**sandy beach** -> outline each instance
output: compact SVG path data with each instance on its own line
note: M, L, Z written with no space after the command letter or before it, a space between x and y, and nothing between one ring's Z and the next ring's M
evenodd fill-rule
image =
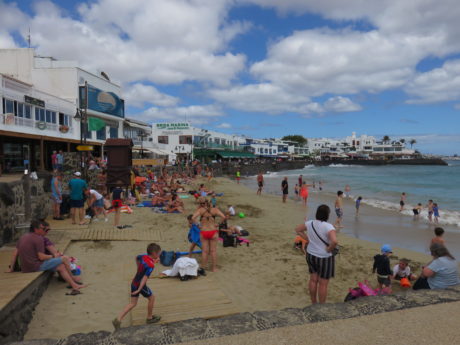
M300 251L293 248L295 226L312 217L318 204L323 203L333 206L333 198L319 194L311 193L308 211L298 202L290 200L285 204L281 204L281 197L265 194L259 197L254 190L224 178L218 178L207 184L208 188L224 193L218 200L218 206L225 210L230 203L239 212L246 213L245 219L234 218L229 221L229 225L239 225L249 231L250 247L225 248L218 244L219 272L210 273L230 299L243 311L270 310L288 307L302 307L310 304L307 289L308 272L305 258ZM83 269L83 280L90 285L79 296L66 296L65 284L53 279L35 311L26 339L63 337L74 333L101 330L113 331L111 321L128 301L129 281L135 273L134 259L136 254L143 253L148 242L142 241L76 241L71 244L66 253L77 258ZM423 251L432 236L432 230L420 230L413 226L403 224L393 215L363 205L360 218L355 219L352 201L345 201L345 214L344 229L339 235L339 242L342 247L341 253L337 258L336 277L330 281L328 303L342 302L349 289L356 286L358 281L368 280L376 286L376 279L371 272L374 255L378 253L381 243L380 238L392 244L394 252L390 262L394 266L402 256L411 259L411 267L418 275L421 266L432 258ZM184 199L186 207L186 214L159 214L152 212L150 208L134 208L134 213L130 215L122 214L122 224L130 224L136 229L161 232L161 239L159 243L164 250L184 251L188 250L186 215L192 213L196 208L193 198ZM93 223L90 227L101 228L111 226L113 219L111 215L108 223L101 222ZM446 240L458 244L458 238L452 234L446 234ZM159 264L152 275L157 276L165 269ZM398 243L407 248L406 242L411 243L416 251L400 248ZM155 277L148 283L155 292ZM122 326L127 326L131 323L127 317ZM373 239L379 242L370 242L365 239ZM331 217L331 222L335 222L335 217Z

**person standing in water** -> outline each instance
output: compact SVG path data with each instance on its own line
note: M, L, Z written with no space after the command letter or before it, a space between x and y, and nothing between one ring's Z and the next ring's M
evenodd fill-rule
M283 203L286 203L286 201L288 194L288 178L286 177L285 176L281 184L282 195L282 199Z
M264 180L262 172L259 172L259 174L257 176L258 189L256 194L260 196L261 195L264 184Z
M400 202L400 208L399 212L402 212L404 208L406 200L406 194L404 191L401 195Z

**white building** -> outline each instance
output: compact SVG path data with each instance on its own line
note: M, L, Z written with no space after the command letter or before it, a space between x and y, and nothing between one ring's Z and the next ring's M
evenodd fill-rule
M120 86L110 81L107 75L102 72L98 75L86 71L78 67L78 63L71 61L58 61L50 57L44 57L36 56L33 49L27 48L19 49L0 49L0 71L3 75L16 80L33 89L66 102L65 115L75 115L78 107L82 110L81 114L87 119L86 123L99 123L98 130L83 129L82 137L90 144L96 145L94 155L100 155L102 151L102 145L107 138L117 138L123 136L124 104ZM66 117L58 116L58 109L54 107L57 116L48 115L47 110L43 105L42 99L37 98L38 102L33 106L44 109L37 112L33 120L45 124L51 128L65 122ZM73 129L70 133L77 135L71 139L76 140L80 138L79 124L71 120L69 131ZM57 138L63 138L59 132ZM72 147L67 147L67 150L72 150ZM48 153L44 151L44 156Z

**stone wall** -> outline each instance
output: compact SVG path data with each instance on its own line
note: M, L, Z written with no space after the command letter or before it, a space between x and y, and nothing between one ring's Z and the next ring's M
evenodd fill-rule
M48 272L43 274L35 280L4 308L0 312L0 344L5 344L9 342L23 339L24 336L27 331L29 322L32 320L34 310L47 286L52 274Z
M18 345L74 345L81 344L104 345L160 345L196 341L277 328L350 318L406 309L434 304L460 301L460 285L450 289L409 291L392 295L382 296L363 297L349 302L333 304L318 304L305 307L269 311L249 312L207 320L200 318L165 324L147 325L123 328L113 333L102 331L84 334L80 333L72 335L64 339L45 339L24 341L11 344ZM417 343L410 340L406 343Z
M50 206L50 175L46 173L38 175L38 180L31 179L29 175L24 175L20 180L8 183L0 183L0 246L18 239L24 232L28 231L28 225L32 219L39 218L44 218L49 214Z

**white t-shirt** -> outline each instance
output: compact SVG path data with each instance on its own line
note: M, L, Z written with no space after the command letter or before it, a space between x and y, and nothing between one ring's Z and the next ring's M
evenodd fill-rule
M99 200L103 198L103 195L102 195L98 192L96 190L90 189L90 194L95 196L97 201L98 200Z
M399 264L398 264L394 266L393 271L394 276L398 276L402 278L405 277L409 277L411 273L410 271L410 267L408 266L403 270L400 269Z
M310 220L305 223L307 230L307 235L309 242L307 248L307 252L310 254L320 258L326 258L332 256L332 254L326 251L326 246L324 242L320 240L314 231L312 227L312 222L315 229L318 234L325 242L329 242L328 233L333 230L335 230L334 226L330 223L317 220Z

